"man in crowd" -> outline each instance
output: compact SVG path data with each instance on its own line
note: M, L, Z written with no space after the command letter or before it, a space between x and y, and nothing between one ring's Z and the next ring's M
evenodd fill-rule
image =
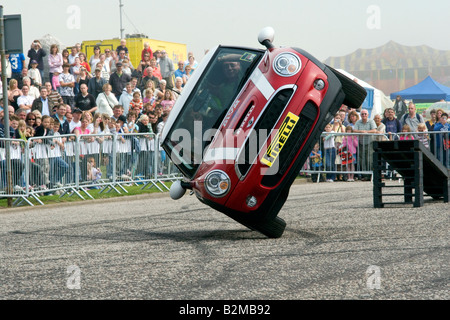
M116 96L117 100L119 100L123 90L125 88L126 84L127 83L131 81L131 76L128 75L122 72L122 64L123 63L119 62L116 65L117 71L110 75L109 84L111 85L112 89L112 93Z
M417 132L417 128L420 122L421 123L426 123L421 115L416 113L416 107L414 103L410 102L408 106L408 113L403 115L400 121L403 127L405 124L410 126L411 130L410 132Z
M140 88L141 92L144 92L146 85L149 80L152 80L154 85L154 87L155 89L159 87L159 83L160 83L159 79L153 74L154 69L152 67L148 67L146 70L147 74L141 81L141 86Z
M45 115L52 116L53 112L52 112L54 105L53 103L48 97L47 89L43 86L40 91L40 97L34 100L33 104L32 105L31 111L38 110L41 114L43 116Z
M133 98L133 90L131 82L130 82L126 84L126 85L119 100L119 104L122 105L124 110L123 112L126 116L128 114L129 108L130 103Z
M29 95L34 97L35 98L39 97L40 93L38 88L33 85L33 82L31 78L27 76L24 76L22 79L22 89L24 85L25 86L28 86L29 89L28 94ZM27 70L25 67L23 70Z
M53 90L51 82L45 82L44 86L47 89L48 97L53 103L54 106L58 106L62 104L64 105L64 102L61 96L57 91Z
M18 80L22 74L22 70L25 65L25 57L23 53L11 53L9 56L9 60L11 64L12 78Z
M173 76L175 71L172 60L167 56L167 52L164 50L162 50L159 64L160 66L161 75L164 80L166 80L166 86L168 89L172 89L174 85L173 80Z
M92 113L93 115L97 109L96 100L93 95L88 92L88 86L84 83L80 85L80 92L76 95L75 100L75 108L77 108L83 111L88 111Z
M400 95L397 95L393 108L397 119L401 119L401 117L405 114L406 114L408 108L407 107L406 103Z
M27 117L28 110L20 108L15 111L15 115L21 120L26 120L26 115Z
M392 134L398 133L402 131L402 126L400 122L395 116L395 110L392 108L387 108L387 117L382 120L382 123L384 123L386 128L386 133L389 134L389 139L393 141L393 137Z
M371 135L360 135L358 141L359 152L359 156L358 162L362 171L372 171L372 154L373 152L372 147L372 143L373 139ZM361 119L356 122L352 132L356 133L369 134L373 134L377 132L377 127L374 121L369 119L369 115L368 110L362 109L360 113ZM369 175L365 175L362 179L364 181L370 181Z
M70 133L73 133L73 131L76 127L80 127L81 125L81 120L82 112L81 110L76 108L76 109L73 110L72 116L73 116L72 120L69 124L69 127Z
M88 92L92 95L93 95L96 100L98 96L98 95L103 92L103 85L107 83L107 80L103 79L102 76L101 69L97 67L95 70L95 76L90 79L88 83Z
M60 126L58 131L61 135L70 134L70 128L68 120L67 122L66 114L67 108L64 104L60 104L56 109L56 114L52 115L54 119L60 122Z
M59 75L60 89L60 93L62 98L64 102L64 104L67 104L71 106L71 108L74 108L75 104L74 103L74 97L75 79L73 75L69 72L70 68L70 64L64 64L63 67L63 72ZM76 51L76 46L75 49Z
M43 74L44 67L44 63L43 58L48 55L47 54L43 48L39 40L34 40L29 51L28 52L28 57L30 61L28 68L30 69L31 67L31 63L34 59L37 63L37 69L39 70L41 77L41 79L44 79L44 72Z
M35 99L36 98L30 95L29 94L29 87L26 85L25 84L22 88L22 93L23 93L17 100L17 104L19 107L19 108L27 110L28 112L31 111L32 106Z

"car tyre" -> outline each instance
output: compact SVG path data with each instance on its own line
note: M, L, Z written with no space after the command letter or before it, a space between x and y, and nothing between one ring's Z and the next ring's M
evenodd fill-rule
M281 218L280 217L276 217L273 219L253 224L252 227L255 230L261 233L270 238L280 238L284 232L286 226L286 222Z
M365 89L349 78L333 68L329 67L340 81L342 85L342 91L344 92L345 96L343 103L349 107L356 109L359 109L363 103L367 95L367 93Z

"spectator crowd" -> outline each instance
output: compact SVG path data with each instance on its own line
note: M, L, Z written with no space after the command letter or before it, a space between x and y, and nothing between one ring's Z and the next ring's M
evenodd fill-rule
M416 112L416 105L412 102L406 103L401 97L397 97L393 107L385 109L383 115L377 114L370 120L368 110L349 109L346 105L342 105L339 111L326 127L321 139L315 146L303 167L303 171L325 171L325 174L312 174L312 179L326 182L343 181L351 182L358 180L366 181L370 180L370 175L359 174L355 176L354 171L368 172L373 170L372 165L372 159L373 149L371 143L375 140L381 141L386 140L418 140L437 157L440 162L450 169L450 130L449 115L442 109L430 110L430 119L426 119ZM384 173L384 178L396 179L395 173L386 163L386 169ZM346 171L340 175L339 171ZM300 175L309 175L304 172Z
M198 64L190 51L187 61L176 61L177 69L165 50L153 51L146 42L141 53L141 60L136 68L131 64L125 38L115 50L107 48L102 51L99 46L95 46L93 55L88 57L83 53L79 44L61 50L57 44L51 45L48 53L44 50L39 40L33 41L25 59L24 53L7 55L7 64L1 68L6 68L8 92L7 96L1 98L0 113L0 138L5 138L4 118L8 117L10 126L9 133L10 138L27 140L41 136L45 142L52 136L72 134L79 135L94 135L116 133L135 133L158 134L162 132L165 123L175 103ZM49 150L45 162L38 152L33 152L32 166L33 172L44 173L47 177L36 179L41 187L51 187L52 182L61 183L61 177L48 177L54 169L65 171L70 161L49 160ZM81 180L95 177L99 159L86 159ZM65 138L51 139L52 149L66 150L71 141ZM5 159L3 151L0 158L2 180L5 176ZM14 162L13 169L15 175L23 170L23 164ZM44 62L46 58L50 73L44 75ZM128 147L128 153L133 154L132 149L136 144L132 140ZM120 169L120 173L128 174L130 170ZM110 167L107 173L110 177Z

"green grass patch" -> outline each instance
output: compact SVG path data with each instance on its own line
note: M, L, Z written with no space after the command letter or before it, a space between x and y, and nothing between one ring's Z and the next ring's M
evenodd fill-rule
M102 192L102 187L99 189L85 189L95 200L100 199L105 199L138 195L144 194L163 193L157 188L150 183L146 188L142 189L145 184L133 185L131 186L122 186L127 191L126 193L123 189L116 185L115 187L120 193L117 192L109 187ZM83 201L76 193L72 193L70 194L66 194L62 197L59 195L49 195L39 194L39 200L46 204L53 204ZM6 198L2 198L0 201L0 208L8 208L8 202ZM85 200L92 200L83 190L77 190ZM39 206L41 204L31 196L27 198L33 205ZM158 187L164 192L169 192L161 183L157 183ZM166 187L170 188L172 182L168 181L164 182ZM23 201L20 206L28 206L27 202Z

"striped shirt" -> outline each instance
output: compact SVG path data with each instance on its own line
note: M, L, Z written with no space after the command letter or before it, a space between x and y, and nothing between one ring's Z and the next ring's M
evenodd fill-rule
M63 100L60 94L56 91L52 90L48 96L48 98L52 101L55 106L58 106L63 103Z

